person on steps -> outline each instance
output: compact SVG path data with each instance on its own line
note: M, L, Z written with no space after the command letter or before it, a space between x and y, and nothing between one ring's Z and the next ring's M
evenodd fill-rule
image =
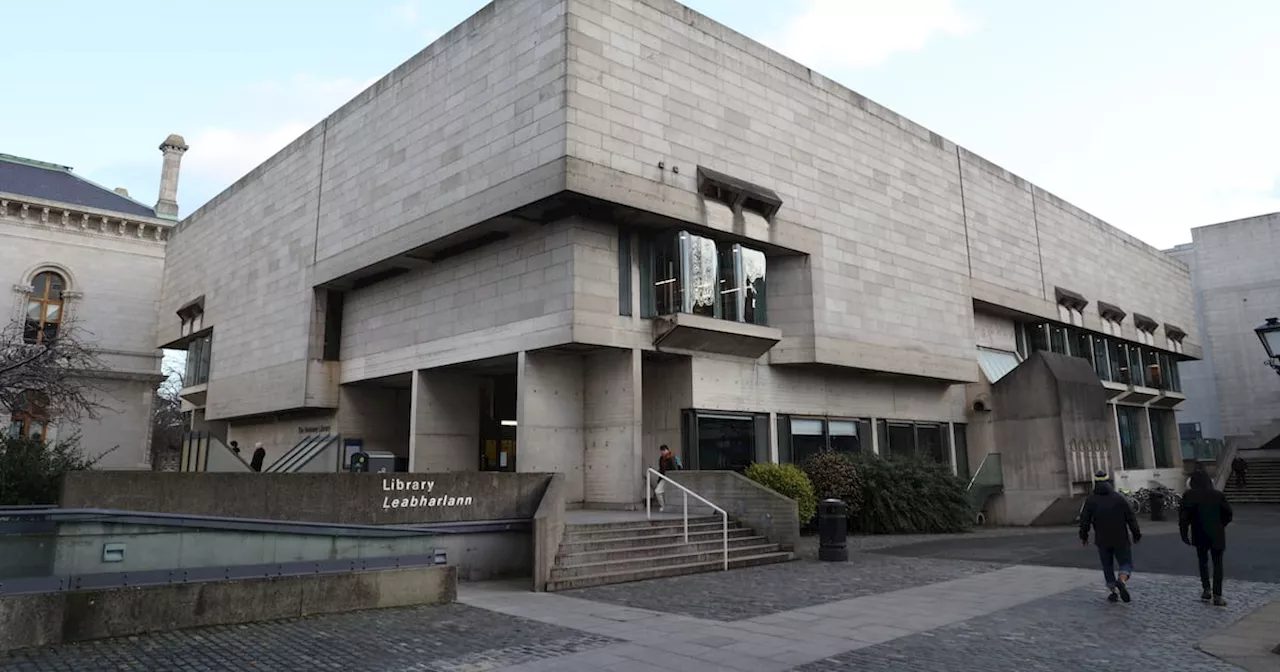
M663 444L660 448L660 457L658 463L658 472L665 475L668 471L675 471L680 469L680 465L670 449L667 445ZM666 479L658 479L658 482L654 488L654 494L658 502L660 512L665 510L665 503Z
M1242 457L1237 456L1232 460L1231 469L1235 479L1237 487L1242 488L1246 487L1248 464Z
M1080 518L1079 536L1083 545L1087 546L1092 527L1107 587L1109 591L1108 602L1123 600L1126 604L1132 600L1127 586L1133 567L1130 534L1133 544L1138 544L1142 536L1134 513L1125 498L1112 487L1107 471L1099 470L1094 477L1094 489L1085 502Z
M1223 557L1226 545L1225 529L1233 520L1233 510L1226 496L1215 488L1207 473L1198 471L1192 474L1190 486L1183 497L1179 515L1179 529L1182 541L1196 549L1202 586L1201 600L1225 607L1226 602L1223 596ZM1212 560L1212 582L1209 565Z

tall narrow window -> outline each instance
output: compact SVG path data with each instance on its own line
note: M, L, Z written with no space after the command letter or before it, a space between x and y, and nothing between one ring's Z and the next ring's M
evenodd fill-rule
M683 304L683 292L680 236L673 234L660 237L654 241L652 252L652 280L655 310L655 315L670 315L681 311Z
M1093 339L1093 346L1095 370L1100 379L1104 381L1113 381L1114 379L1109 364L1109 355L1106 338L1096 335Z
M715 242L711 239L686 232L680 232L680 249L684 270L683 276L686 280L683 296L682 312L690 313L709 317L717 317L718 309L718 279L719 261Z
M740 313L742 321L749 323L763 325L767 324L766 256L763 252L737 245L739 275L742 287L742 309Z
M32 283L32 290L27 303L24 330L24 341L29 344L43 343L55 339L63 319L63 293L67 287L62 275L52 272L42 272L35 276Z
M625 316L632 316L632 275L631 232L626 229L619 230L618 247L619 301L619 314Z
M1139 424L1141 417L1142 407L1122 406L1116 406L1117 420L1122 462L1123 467L1127 469L1144 469L1140 445L1140 435Z
M742 291L739 280L741 276L739 272L740 245L721 244L718 249L719 259L719 288L718 292L719 314L722 319L734 321L739 321L742 311Z

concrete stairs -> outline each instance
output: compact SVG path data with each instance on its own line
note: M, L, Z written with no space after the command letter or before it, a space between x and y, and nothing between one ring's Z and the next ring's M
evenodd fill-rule
M1235 482L1234 475L1229 475L1224 491L1231 502L1243 504L1252 503L1280 504L1280 458L1273 457L1249 459L1247 452L1245 456L1248 464L1247 486L1241 489ZM1229 464L1222 467L1229 470Z
M558 591L697 573L723 570L723 519L718 516L689 518L689 541L685 544L682 520L674 519L566 525L560 548L546 590ZM794 556L731 518L729 524L729 569L794 560Z

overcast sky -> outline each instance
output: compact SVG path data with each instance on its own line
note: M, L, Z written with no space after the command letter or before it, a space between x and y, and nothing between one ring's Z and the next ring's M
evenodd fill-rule
M1005 0L692 0L686 3L1011 170L1159 248L1190 240L1189 227L1280 210L1280 3L1270 0L1079 0L1072 2ZM184 162L179 200L186 215L353 96L485 4L482 0L434 0L335 2L221 0L92 2L47 0L6 6L5 48L0 63L6 86L0 110L0 152L65 164L107 187L125 186L141 201L154 203L160 168L159 142L170 132L181 133L192 147Z

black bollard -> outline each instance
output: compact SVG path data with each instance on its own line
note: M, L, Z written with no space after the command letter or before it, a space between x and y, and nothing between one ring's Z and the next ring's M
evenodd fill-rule
M1165 520L1165 498L1163 493L1158 491L1152 491L1149 496L1150 520L1156 522Z
M834 499L829 499L821 502L818 507L819 527L819 559L823 561L832 561L843 562L848 560L847 535L847 506L844 502Z

